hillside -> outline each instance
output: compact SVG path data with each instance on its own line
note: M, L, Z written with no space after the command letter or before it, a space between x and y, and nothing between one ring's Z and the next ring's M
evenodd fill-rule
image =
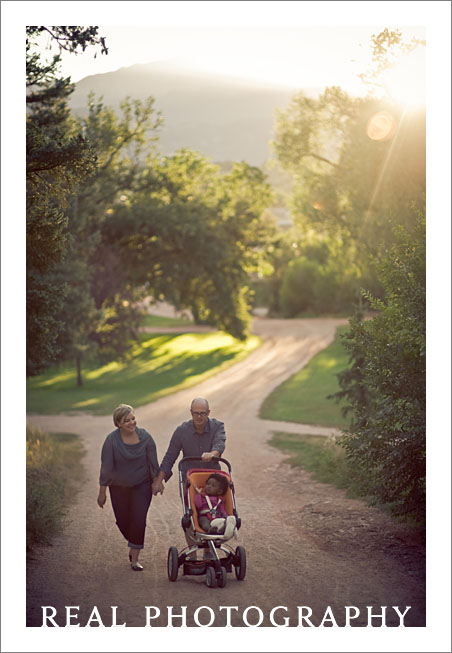
M166 155L184 146L202 152L217 162L245 160L253 165L261 165L271 156L268 143L272 136L274 113L277 108L285 108L297 90L268 86L227 77L218 77L185 70L175 62L160 62L149 64L139 64L108 73L86 77L78 82L70 100L72 112L82 115L86 112L87 98L90 91L94 91L96 98L102 97L105 104L116 108L126 96L136 99L144 99L150 96L154 97L156 110L160 111L164 119L164 127L160 130L159 149ZM315 93L314 89L304 90Z

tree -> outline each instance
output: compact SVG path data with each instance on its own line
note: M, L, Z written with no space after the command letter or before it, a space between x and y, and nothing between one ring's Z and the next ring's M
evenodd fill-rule
M396 229L396 242L386 257L377 264L378 273L385 291L385 300L379 300L366 293L370 306L378 313L372 320L353 319L349 333L345 336L344 344L350 353L353 366L338 377L342 390L337 396L348 399L354 418L350 430L346 432L341 441L350 462L360 476L367 491L381 502L389 504L394 513L414 516L418 520L425 519L425 425L426 413L425 304L425 219L418 217L415 228L410 235L402 226Z
M93 333L101 318L100 311L96 310L91 291L91 279L86 263L83 259L78 260L71 257L71 246L63 266L60 266L57 273L61 280L61 285L65 285L66 291L57 315L60 325L56 343L59 349L57 360L75 360L77 375L77 386L83 385L82 368L82 361L89 354L96 350L96 344Z
M249 272L260 256L259 249L265 239L266 229L260 217L271 198L270 188L259 170L244 163L235 165L230 173L221 176L219 168L199 153L184 149L154 162L144 171L139 188L127 201L116 205L102 229L103 242L114 255L118 268L113 275L127 269L128 279L133 287L146 287L153 296L166 299L179 308L190 308L198 322L213 324L240 338L245 337L249 316L246 284ZM108 276L106 271L100 277Z
M199 153L182 150L169 157L160 157L155 145L162 118L154 109L153 97L143 103L125 98L118 114L90 95L87 116L76 121L76 129L90 145L96 157L96 167L89 177L79 183L67 203L61 234L66 240L65 258L55 265L56 277L67 289L56 315L59 321L59 360L74 359L77 365L78 383L82 383L82 358L95 350L102 361L126 357L133 339L137 337L141 316L139 301L146 295L167 299L179 308L191 308L197 321L215 325L240 338L245 337L249 316L248 276L258 265L263 244L267 238L268 226L262 216L271 199L271 191L262 172L244 163L234 164L223 175L218 167Z
M291 170L296 177L296 186L292 201L292 213L298 222L343 238L345 242L352 240L359 244L362 260L392 243L393 234L388 215L393 221L409 226L413 216L412 205L415 201L421 210L425 201L425 112L406 115L399 107L375 98L351 98L338 87L328 89L317 100L298 94L287 109L279 114L275 144L276 152L283 166ZM388 117L390 128L386 138L375 140L369 137L369 123L382 114Z
M400 224L411 230L416 210L424 210L426 174L425 109L407 111L387 97L378 97L375 93L353 98L338 87L330 87L318 98L309 97L302 93L295 95L288 107L278 113L273 146L281 166L293 175L294 185L290 206L295 226L303 233L313 230L323 238L343 241L344 255L353 254L353 263L359 271L362 285L381 297L382 290L370 261L373 256L381 256L394 242L394 227ZM400 32L385 30L373 39L373 68L362 75L372 92L379 86L382 73L398 59L396 55L423 46L421 42L404 43Z
M368 70L358 75L360 79L372 89L385 88L382 82L382 77L386 71L396 65L400 58L408 54L419 47L425 47L426 42L413 36L408 42L404 40L402 33L399 29L391 30L386 28L377 35L373 35L371 39L372 55L371 65L369 66Z
M291 259L284 271L279 291L278 306L285 317L295 317L307 312L322 314L329 314L353 310L353 306L359 301L361 276L357 267L353 262L355 254L352 244L344 244L341 239L314 233L313 231L298 235L298 240L292 243L292 252L296 251L296 256Z
M131 344L136 337L142 316L138 303L147 295L164 298L179 308L190 308L197 321L216 325L239 337L244 337L249 319L247 282L249 272L256 267L267 231L262 215L271 198L270 189L261 171L246 164L233 164L228 174L221 174L218 167L198 153L183 149L170 157L159 157L155 144L162 119L154 110L154 101L151 97L144 103L125 98L120 115L90 95L87 117L77 120L77 128L96 150L97 168L85 183L80 183L67 208L67 225L64 232L70 242L65 259L57 268L70 289L58 315L62 325L58 341L61 360L74 359L77 364L79 384L82 382L81 365L83 356L95 350L101 361L126 357Z
M58 315L63 325L59 342L61 360L75 359L78 375L78 384L82 383L82 359L95 350L102 361L126 355L131 337L135 337L141 316L133 304L139 297L139 289L134 289L128 281L125 267L120 274L115 274L117 265L107 244L102 241L102 226L112 212L114 204L126 201L143 170L143 153L151 153L156 137L155 133L161 123L160 114L155 114L153 97L144 102L123 99L118 116L111 108L103 106L102 99L96 101L93 94L89 96L87 117L77 119L77 127L96 152L97 166L95 172L84 182L80 183L67 208L67 222L64 235L71 241L65 259L59 266L59 273L70 289Z
M73 88L69 79L58 78L60 56L56 54L50 62L43 62L40 55L35 50L37 37L46 31L62 47L72 52L84 51L88 45L101 45L102 51L106 52L104 39L97 37L97 27L27 27L26 59L27 111L26 138L27 226L27 376L39 373L55 360L58 352L57 339L61 324L57 317L67 288L56 273L56 267L64 258L68 245L68 239L64 232L67 219L64 211L69 198L79 183L93 172L96 166L96 157L89 143L76 129L74 122L70 117L66 101Z

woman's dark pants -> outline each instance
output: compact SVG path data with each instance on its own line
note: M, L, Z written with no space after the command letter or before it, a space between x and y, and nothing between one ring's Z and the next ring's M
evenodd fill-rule
M142 549L144 545L144 539L147 513L152 499L152 486L150 480L133 487L115 486L109 486L112 505L116 519L117 526L123 535L128 541L129 548Z

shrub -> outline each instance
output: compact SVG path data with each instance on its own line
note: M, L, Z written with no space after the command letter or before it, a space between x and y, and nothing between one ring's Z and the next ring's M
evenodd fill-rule
M280 294L280 304L284 317L291 318L304 311L312 309L314 302L314 296L313 289L317 272L318 264L309 260L305 255L291 261L283 278Z
M366 297L377 314L373 319L364 322L358 314L350 323L352 328L344 337L344 345L351 355L352 367L346 372L338 375L342 391L335 396L340 399L346 397L353 414L352 426L341 440L349 460L355 467L363 483L378 500L389 505L394 514L410 516L421 522L425 519L425 414L426 386L425 334L425 221L420 217L415 231L411 236L401 227L396 230L397 241L385 259L377 265L378 274L385 291L385 300L377 300L366 292Z
M348 262L347 258L331 248L326 254L319 247L315 248L306 248L306 252L290 262L283 276L279 299L282 312L285 317L294 317L306 312L323 313L333 313L349 311L359 298L360 290L360 275L357 267Z

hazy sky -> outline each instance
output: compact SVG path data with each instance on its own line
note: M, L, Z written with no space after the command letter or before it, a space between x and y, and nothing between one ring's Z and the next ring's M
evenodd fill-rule
M281 12L274 10L277 20L274 24L263 20L259 23L259 10L275 3L255 2L240 14L236 11L241 2L229 2L227 18L221 8L224 3L202 3L218 9L210 14L210 24L204 25L206 16L196 21L196 12L181 22L180 17L168 15L167 7L175 3L167 2L155 13L140 12L142 20L129 25L99 22L99 34L105 37L109 53L95 56L93 47L79 56L62 52L62 72L75 82L87 76L110 71L140 63L176 59L188 68L297 88L321 87L339 85L353 94L363 92L358 75L366 70L371 58L371 37L387 27L399 27L408 41L413 36L425 39L425 26L407 27L408 15L404 16L403 25L394 17L385 21L381 11L377 21L370 16L362 15L363 25L322 24L313 20L318 13L318 7L307 12L302 3L282 3ZM47 34L42 40L42 49L53 40ZM330 21L338 10L331 7ZM109 18L113 20L115 12L109 12ZM347 12L341 16L346 19Z
M108 55L98 55L94 59L94 48L78 56L64 53L62 71L76 81L89 75L105 72L138 63L147 63L160 60L177 59L187 67L296 87L319 87L339 85L352 92L360 90L361 84L357 74L366 70L371 55L370 42L371 36L383 30L384 24L367 27L293 26L288 23L287 27L275 26L240 26L223 27L216 25L209 27L168 25L159 27L147 26L99 26L99 34L106 37ZM425 28L401 28L407 39L414 36L425 39Z
M62 52L62 73L76 82L87 76L112 71L138 63L174 60L188 68L297 88L322 88L336 84L351 93L363 94L363 87L358 75L366 71L371 59L371 37L386 28L401 30L406 41L413 37L426 38L426 28L434 10L427 16L416 11L426 2L327 2L219 1L188 2L168 1L162 2L71 2L8 3L20 8L27 4L28 24L83 24L99 26L99 34L106 38L109 55L103 55L93 47L78 55ZM424 62L417 62L395 82L395 87L405 95L425 77ZM42 53L52 40L47 34L42 40ZM424 88L416 94L424 96Z

